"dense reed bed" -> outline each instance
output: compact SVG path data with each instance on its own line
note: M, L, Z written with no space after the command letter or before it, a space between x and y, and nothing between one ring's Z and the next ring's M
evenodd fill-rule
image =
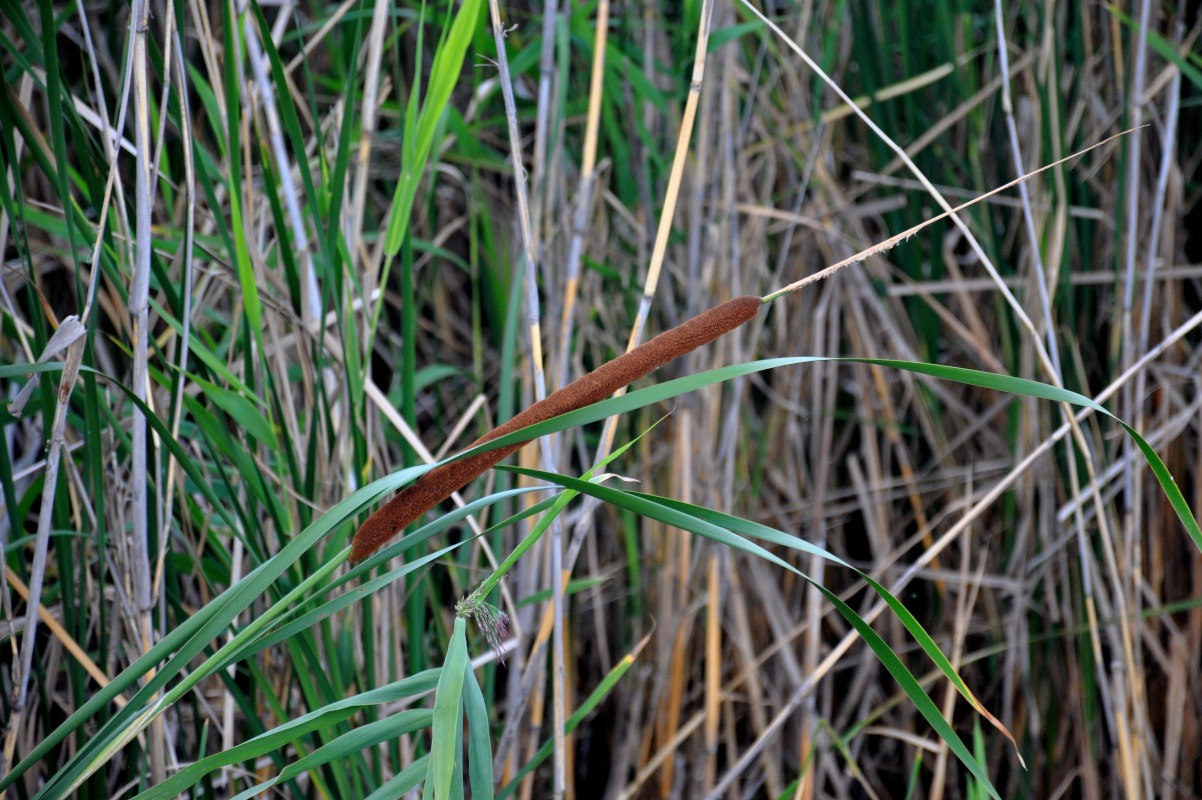
M769 3L653 4L166 4L136 0L130 7L7 3L0 24L0 389L0 538L6 561L0 588L0 789L6 797L408 796L621 798L1190 797L1202 794L1202 536L1195 521L1202 504L1202 249L1198 205L1200 64L1197 9L1175 4ZM761 308L761 300L969 199L1130 128L1134 130Z

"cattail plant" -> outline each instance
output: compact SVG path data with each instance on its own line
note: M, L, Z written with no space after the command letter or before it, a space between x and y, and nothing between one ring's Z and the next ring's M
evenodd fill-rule
M469 449L522 429L598 402L638 379L755 318L764 301L759 296L747 295L729 301L697 315L626 353L609 361L531 406L505 423L494 428L471 444ZM355 561L365 558L423 514L531 440L524 440L442 465L430 471L396 496L365 521L355 534L349 559Z
M890 249L928 226L1046 170L1080 156L1130 131L1124 131L1050 164L1030 172L841 261L762 297L744 295L701 313L568 384L474 441L468 449L602 400L645 375L739 327L756 317L761 306L831 275L849 265ZM366 520L353 537L350 561L361 561L438 503L531 441L525 440L438 466L406 488Z

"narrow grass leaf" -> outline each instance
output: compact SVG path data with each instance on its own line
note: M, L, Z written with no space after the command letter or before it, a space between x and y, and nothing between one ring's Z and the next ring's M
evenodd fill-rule
M1186 51L1184 56L1178 52L1179 48L1156 31L1149 28L1145 32L1148 43L1159 55L1176 66L1186 78L1190 80L1197 88L1202 89L1202 70L1198 68L1202 63L1202 59L1197 52ZM1138 32L1139 23L1124 13L1114 5L1108 3L1105 7L1133 32Z
M414 126L406 125L406 145L402 158L402 167L393 199L385 241L385 254L391 259L398 253L407 230L411 211L420 181L431 152L436 128L450 97L451 92L460 75L464 58L482 7L481 0L465 0L457 13L448 33L437 49L432 63L430 79L420 113Z
M268 420L246 396L214 384L201 378L193 376L192 381L204 389L205 398L210 400L234 420L263 445L276 449L277 442L274 428Z
M430 761L427 788L432 787L434 800L451 800L451 781L457 755L456 749L457 731L461 729L463 688L465 671L470 665L467 652L466 633L466 620L459 616L455 621L435 697Z
M803 539L752 521L671 499L638 493L632 493L744 535L762 539L813 556L817 556L854 571L886 602L921 647L966 700L1000 732L1009 739L1021 761L1018 744L1011 732L975 696L963 681L926 630L904 605L886 588L866 573L852 566L828 551Z
M465 667L463 699L469 734L468 741L468 773L472 800L488 800L493 797L494 779L492 765L492 748L490 734L490 718L488 706L469 662Z
M390 545L382 548L366 559L353 565L347 575L347 579L357 576L392 558L409 550L431 537L446 527L445 520L450 519L453 523L469 515L465 506L440 517ZM504 526L539 513L548 508L555 498L546 498L538 503L508 518L489 527L488 531L496 531ZM498 493L477 501L484 505L492 504L490 498L501 499ZM553 487L533 487L533 491L545 491Z
M605 400L513 432L466 450L447 459L443 463L580 425L586 424L667 400L697 389L737 377L780 367L821 362L866 363L893 368L989 389L1087 407L1114 419L1126 430L1143 454L1167 497L1197 548L1202 552L1202 532L1175 480L1155 451L1136 431L1101 405L1079 393L1035 381L965 368L888 359L842 358L804 356L761 360L719 368L672 380Z
M428 773L430 756L426 754L421 756L411 765L386 782L366 797L365 800L399 800L420 784Z
M304 773L328 763L356 756L367 748L428 727L432 720L432 712L428 709L418 709L404 710L354 728L287 766L273 779L251 787L236 796L233 800L248 800Z
M1076 392L1030 380L952 366L882 359L835 359L846 361L876 364L1009 393L1031 396L1086 407L1112 418L1123 427L1144 456L1163 491L1198 550L1202 553L1202 529L1172 475L1160 457L1145 439L1128 424L1094 400Z
M248 658L263 650L286 641L347 607L366 599L373 593L409 574L439 560L473 539L471 536L421 557L409 557L397 568L371 578L325 602L257 639L231 654L230 659L221 668ZM545 487L524 487L490 495L440 517L429 524L397 542L398 552L407 552L438 533L483 508L509 498L536 491L546 491ZM366 574L370 574L378 563L374 560L366 561L333 580L330 584L319 588L318 593L334 591ZM490 526L485 533L514 524L519 519L516 515ZM525 516L550 506L552 498L533 507ZM397 553L390 552L380 561L386 561ZM304 607L303 603L297 606L298 613Z
M749 33L765 28L763 21L755 20L713 30L707 43L707 52L712 53L729 43Z
M172 797L185 792L191 786L197 785L203 776L218 769L251 760L285 746L309 732L334 725L350 717L365 707L396 702L417 696L432 690L437 684L439 669L431 669L426 672L399 680L388 685L337 701L284 723L269 731L254 737L231 748L185 766L162 783L138 795L139 800L155 800ZM428 724L429 712L425 712Z
M650 501L645 497L561 475L515 467L505 467L510 471L557 483L567 488L596 497L617 506L765 559L792 572L807 581L828 599L845 619L855 628L926 720L970 771L989 789L992 796L1000 800L987 775L974 760L970 752L906 666L867 622L835 594L800 570L745 538L693 515Z
M262 309L245 231L254 227L245 216L243 206L242 153L240 88L242 84L238 66L241 61L242 51L237 25L228 24L224 26L224 76L227 126L226 131L228 146L225 154L228 173L227 188L230 213L230 224L234 245L233 255L240 289L240 297L249 327L255 337L261 337ZM212 207L221 207L220 203Z

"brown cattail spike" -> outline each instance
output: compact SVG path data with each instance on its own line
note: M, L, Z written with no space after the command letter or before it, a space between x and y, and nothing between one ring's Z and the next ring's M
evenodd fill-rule
M727 302L696 316L601 366L538 402L473 442L469 448L602 400L636 380L753 319L762 305L761 297L743 296ZM399 493L366 521L353 537L350 561L364 559L431 508L526 444L526 440L445 464L430 471Z

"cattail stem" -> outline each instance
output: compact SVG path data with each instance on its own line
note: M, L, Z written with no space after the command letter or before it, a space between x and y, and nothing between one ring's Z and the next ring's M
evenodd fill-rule
M749 295L734 299L702 313L667 331L625 354L609 361L528 408L473 442L469 448L600 401L636 380L753 319L762 305L761 298ZM436 467L398 494L364 522L353 538L350 561L364 559L431 508L526 444L528 440L473 455Z
M1026 173L1011 181L944 212L834 264L794 282L765 296L762 302L767 303L798 290L810 284L827 278L850 264L861 262L873 255L882 253L910 238L923 229L940 220L954 215L992 196L1021 183L1032 177L1085 154L1139 128L1133 128L1111 136L1097 143L1051 163Z

